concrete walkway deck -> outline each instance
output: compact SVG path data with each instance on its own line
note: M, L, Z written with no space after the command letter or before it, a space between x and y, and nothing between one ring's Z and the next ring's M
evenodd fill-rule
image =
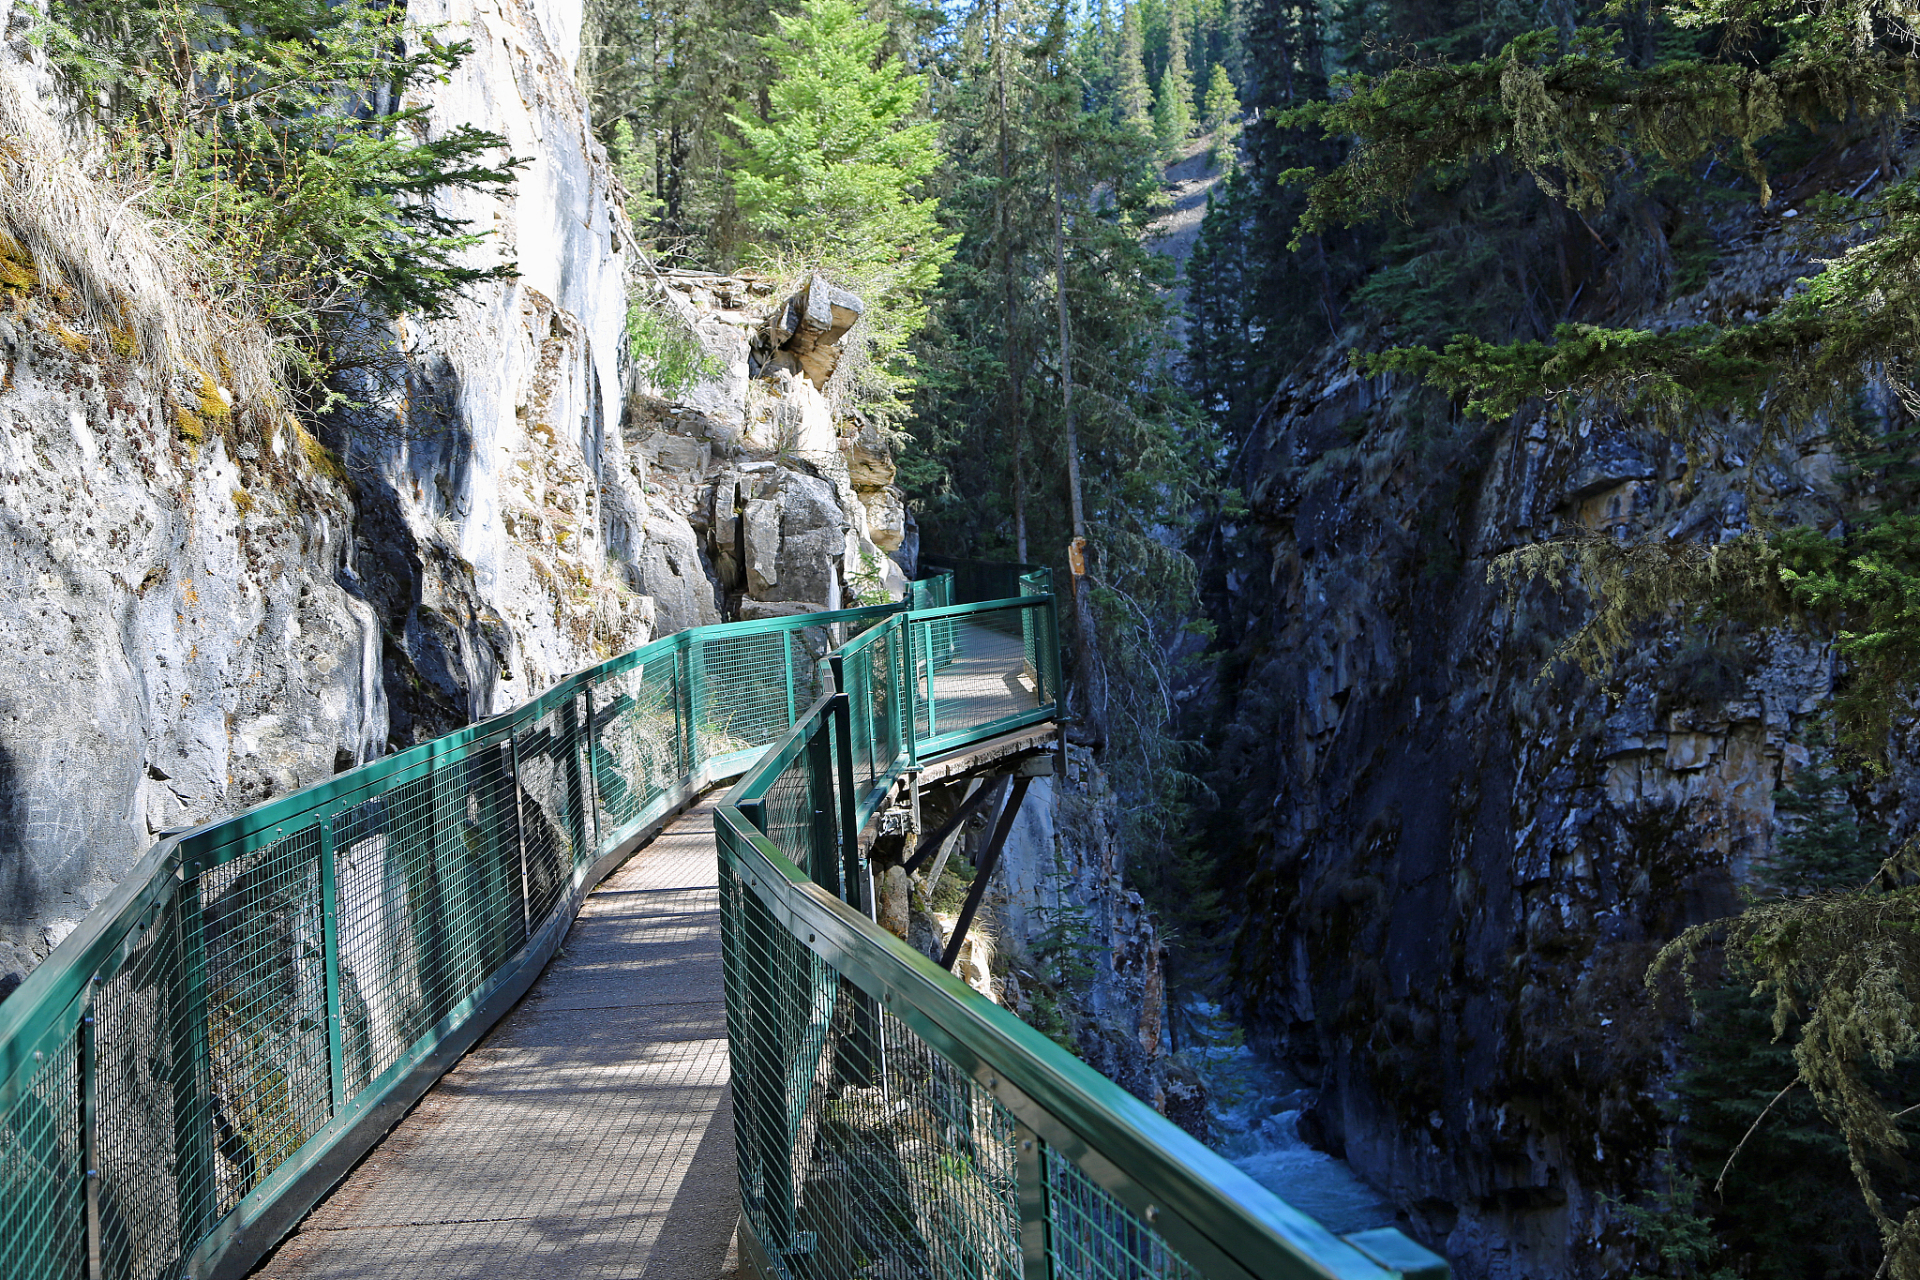
M278 1280L505 1277L703 1280L720 1276L738 1209L722 979L713 810L717 795L683 814L592 894L555 960L520 1004L439 1082L255 1274Z

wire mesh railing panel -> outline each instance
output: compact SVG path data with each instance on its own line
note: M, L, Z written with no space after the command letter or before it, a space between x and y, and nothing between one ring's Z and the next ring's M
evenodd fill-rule
M869 646L864 698L871 709L872 765L869 782L874 785L884 785L904 748L902 718L900 714L903 689L896 663L900 650L899 637L903 628L894 627L876 633Z
M205 1093L192 1049L178 901L168 900L137 939L118 973L97 986L94 1004L95 1153L102 1221L102 1275L117 1280L154 1280L171 1272L184 1240L195 1239L204 1225L211 1187L206 1159L175 1159L185 1134L189 1156L209 1129Z
M518 853L505 817L513 802L510 759L497 742L487 742L471 747L464 756L434 774L430 875L432 879L432 944L438 958L428 996L429 1027L476 993L522 939Z
M695 641L695 702L701 758L705 759L769 743L786 732L792 722L792 699L787 680L792 671L792 633L784 630L736 637L720 636Z
M869 784L875 775L876 761L877 708L870 696L873 662L870 646L863 646L844 655L841 676L849 701L852 760L857 785Z
M227 1212L329 1121L331 1106L319 827L309 826L257 850L208 869L197 877L205 964L205 1040L208 1056L211 1119L215 1125L214 1174L216 1210Z
M1047 1194L1048 1242L1052 1272L1056 1280L1203 1280L1204 1273L1187 1262L1160 1235L1086 1175L1080 1167L1050 1147L1044 1151Z
M936 738L964 731L1042 706L1042 686L1038 674L1029 663L1022 621L1032 608L1007 608L976 618L969 616L945 622L952 627L953 658L916 689L916 701L928 708L923 733L926 738ZM930 621L919 625L927 629L938 624Z
M534 931L548 918L568 889L586 835L582 809L583 770L573 725L577 712L570 702L549 710L516 735L514 752L518 769L520 821L526 868L528 918Z
M913 665L904 610L886 606L697 629L603 664L509 716L388 758L166 843L0 1010L0 1060L16 1064L0 1088L0 1249L10 1276L72 1280L97 1252L101 1276L145 1280L213 1266L243 1241L234 1213L267 1213L292 1188L309 1198L314 1152L364 1140L365 1122L458 1027L459 1016L515 967L545 962L531 944L567 910L586 874L720 757L771 744L836 687L825 658L839 650L845 710L822 722L764 792L759 818L833 893L865 903L871 892L843 823L858 819L854 778L870 801L911 757L913 680L936 692L963 654L963 620L935 620ZM729 998L769 1048L735 1045L743 1078L766 1080L764 1106L743 1095L742 1112L767 1142L743 1135L743 1163L803 1275L999 1276L1011 1263L1006 1122L975 1089L760 908L740 898L725 951ZM951 573L915 583L910 605L945 609L959 597ZM852 1195L861 1226L841 1230L829 1208ZM907 1110L875 1111L879 1096Z
M823 694L831 691L831 679L825 672L822 661L835 649L829 627L808 627L789 632L790 639L787 657L787 675L793 691L789 724L798 719L801 713Z
M833 863L834 840L838 825L832 802L831 767L826 778L821 777L819 753L828 744L823 739L811 741L768 785L763 801L764 831L782 847L806 851L813 860L807 868L817 881L838 889L839 877Z
M650 804L678 786L691 768L684 757L679 671L681 654L669 649L650 662L592 681L595 724L595 794L600 822L612 831L638 820Z
M900 1280L1017 1280L1021 1269L1015 1120L991 1095L925 1044L902 1022L779 925L724 851L722 855L723 944L727 967L734 1088L743 1208L760 1239L776 1252L795 1280L843 1280L848 1277Z
M83 1273L87 1239L84 1231L85 1179L80 1112L80 1060L77 1034L70 1024L58 1025L27 1050L34 1070L9 1110L0 1119L0 1206L0 1258L5 1258L10 1276L23 1280L70 1280Z

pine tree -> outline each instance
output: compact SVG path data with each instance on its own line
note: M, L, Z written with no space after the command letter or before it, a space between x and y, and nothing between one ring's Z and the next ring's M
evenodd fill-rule
M1235 167L1240 130L1241 105L1224 65L1216 64L1213 69L1204 105L1204 129L1211 136L1212 160L1217 167L1230 171Z
M724 144L736 162L735 191L744 219L763 237L761 253L787 267L816 267L862 294L868 305L861 332L881 378L868 390L884 399L906 383L903 345L925 320L926 297L952 253L953 239L938 225L937 201L916 193L938 164L936 124L916 120L926 92L925 76L909 74L898 57L879 57L888 32L883 24L867 19L850 0L804 0L799 16L777 15L779 31L761 43L779 76L768 90L767 120L736 114L731 119L741 138Z
M1143 36L1138 5L1134 0L1122 0L1122 15L1116 79L1115 108L1117 120L1144 136L1152 136L1154 96L1147 80L1143 57Z
M1162 74L1154 100L1153 130L1162 158L1169 160L1174 159L1194 129L1192 106L1194 87L1187 56L1188 48L1187 29L1190 23L1185 0L1174 0L1169 13L1168 63Z

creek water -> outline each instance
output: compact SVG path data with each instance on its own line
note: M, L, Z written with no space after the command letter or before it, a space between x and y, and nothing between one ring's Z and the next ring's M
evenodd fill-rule
M1279 1197L1339 1235L1394 1224L1395 1209L1341 1160L1311 1147L1298 1135L1297 1120L1312 1103L1315 1095L1282 1067L1256 1051L1215 1005L1199 1004L1190 1007L1195 1034L1186 1048L1208 1087L1213 1149Z

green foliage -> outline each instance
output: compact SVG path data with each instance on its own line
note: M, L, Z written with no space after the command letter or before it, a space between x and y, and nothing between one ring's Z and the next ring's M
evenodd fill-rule
M1920 1208L1899 1209L1910 1197L1887 1203L1885 1182L1899 1169L1908 1140L1899 1123L1907 1099L1884 1096L1890 1074L1920 1056L1920 949L1912 944L1920 925L1920 888L1875 886L1759 900L1732 920L1692 927L1665 948L1647 978L1651 985L1670 969L1696 962L1720 939L1733 970L1770 1002L1774 1035L1793 1034L1792 1059L1795 1075L1841 1138L1860 1198L1876 1227L1894 1280L1920 1276ZM1886 874L1896 886L1904 868L1896 858Z
M953 251L954 238L940 228L936 199L915 194L939 163L934 122L916 121L926 90L925 76L909 74L899 57L882 56L888 28L864 16L850 0L805 0L798 16L775 15L780 30L760 43L779 76L767 90L767 119L733 114L740 141L723 140L723 149L735 160L734 187L742 216L763 237L758 250L767 261L818 266L831 278L860 294L868 307L859 332L870 363L869 398L882 402L910 386L907 342L926 320L926 297Z
M1505 586L1509 608L1517 608L1523 588L1536 580L1557 593L1579 586L1593 605L1589 619L1559 643L1540 674L1543 679L1555 662L1569 662L1595 681L1607 678L1617 652L1633 638L1636 627L1654 618L1668 619L1678 606L1692 619L1762 620L1777 615L1783 603L1778 576L1779 553L1764 535L1750 532L1721 543L1704 544L1686 540L1651 540L1622 543L1600 531L1586 531L1523 546L1494 558L1488 569L1488 581Z
M1780 576L1796 603L1833 627L1836 651L1847 661L1851 676L1836 701L1836 721L1843 743L1866 760L1878 762L1895 721L1913 713L1913 674L1920 659L1920 515L1904 510L1879 510L1832 538L1806 526L1784 530L1774 539L1781 558Z
M1685 1280L1737 1280L1736 1273L1725 1268L1707 1268L1722 1255L1722 1246L1713 1233L1711 1220L1698 1212L1698 1181L1676 1170L1672 1152L1663 1152L1658 1185L1639 1205L1615 1204L1615 1208L1630 1226L1637 1240L1658 1260L1656 1276ZM1653 1276L1637 1272L1631 1280L1656 1280Z
M643 379L665 399L674 400L702 381L719 375L724 370L720 361L709 353L687 321L658 291L642 287L635 290L629 300L625 326L630 357L634 360Z
M1678 1146L1696 1175L1715 1178L1714 1193L1704 1202L1716 1236L1742 1275L1762 1280L1803 1280L1869 1271L1877 1248L1875 1225L1861 1197L1853 1193L1847 1141L1803 1086L1796 1044L1805 1035L1803 1009L1815 993L1800 987L1789 1009L1753 987L1752 956L1736 944L1729 950L1734 972L1723 973L1706 953L1704 979L1694 994L1695 1019L1686 1041L1686 1067L1676 1087L1681 1106ZM1811 757L1773 798L1786 827L1771 859L1759 872L1759 886L1792 912L1792 905L1863 892L1884 854L1884 832L1858 819L1849 791L1859 779L1834 764L1825 732L1817 728L1806 743Z
M1174 0L1170 14L1168 60L1159 80L1154 99L1152 122L1154 136L1163 160L1173 160L1195 128L1192 107L1194 89L1193 80L1187 60L1186 30L1188 21L1186 5L1180 0Z
M1213 69L1203 108L1203 128L1211 136L1212 160L1217 167L1230 170L1234 167L1237 156L1237 144L1241 129L1240 118L1242 107L1224 65L1216 64Z
M1055 194L1059 194L1077 455L1091 555L1095 650L1073 677L1077 694L1097 696L1109 727L1103 760L1115 792L1135 879L1152 879L1170 849L1186 801L1188 749L1171 734L1173 695L1194 647L1181 624L1193 615L1194 571L1179 545L1217 447L1172 377L1167 262L1145 244L1161 190L1153 143L1089 94L1064 9L1011 3L976 5L938 77L945 163L938 176L944 216L961 238L919 347L924 375L902 470L927 544L1009 559L1020 549L1016 520L1024 513L1028 558L1052 564L1064 591L1069 537L1065 401L1054 254Z
M1148 80L1143 59L1143 42L1138 5L1122 0L1123 9L1119 45L1115 110L1119 122L1143 135L1152 134L1154 95Z
M848 576L849 601L847 607L859 607L889 603L893 598L884 585L884 561L872 552L862 550L859 568Z
M283 331L302 334L316 372L351 355L342 349L363 310L444 315L462 288L512 274L511 264L474 267L467 253L484 238L434 204L434 197L452 189L504 190L518 161L487 159L504 145L499 137L463 124L425 142L425 107L397 106L411 83L444 78L472 48L407 25L403 10L365 0L235 0L217 7L174 0L55 0L36 34L65 78L103 115L121 176L149 185L151 205L204 231L255 308Z

